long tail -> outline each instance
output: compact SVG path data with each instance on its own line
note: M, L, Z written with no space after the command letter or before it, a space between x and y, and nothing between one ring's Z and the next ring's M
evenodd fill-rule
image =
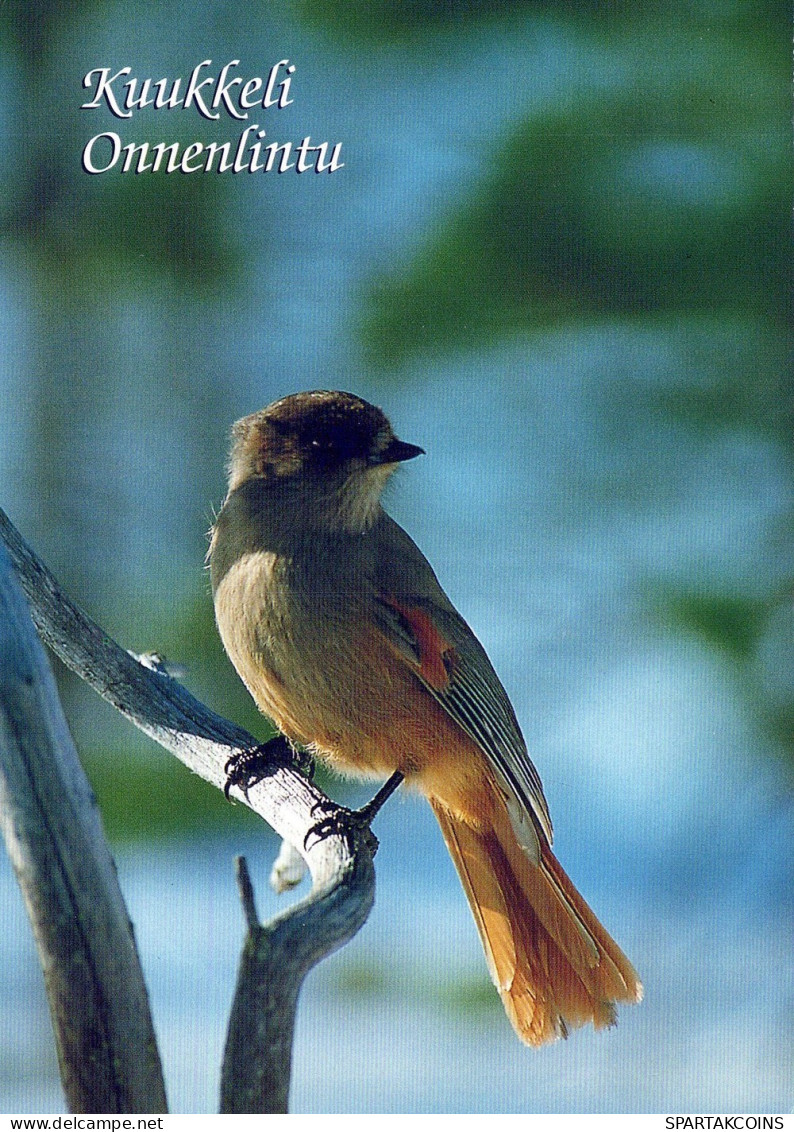
M615 1002L639 1002L643 989L635 971L571 882L548 846L543 846L539 865L532 862L519 844L504 806L498 806L494 828L478 830L461 820L436 799L430 799L467 895L482 940L490 972L515 1031L523 1041L535 1047L567 1035L568 1029L592 1022L597 1030L615 1024Z

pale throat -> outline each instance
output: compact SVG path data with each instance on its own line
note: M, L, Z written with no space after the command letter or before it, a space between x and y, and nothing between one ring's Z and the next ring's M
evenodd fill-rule
M362 533L372 526L379 514L381 496L386 483L396 468L396 464L383 464L356 471L347 478L336 496L337 505L334 515L334 526L350 533Z

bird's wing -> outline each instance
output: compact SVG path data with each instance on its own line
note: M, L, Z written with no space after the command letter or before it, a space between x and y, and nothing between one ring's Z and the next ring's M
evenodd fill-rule
M528 754L512 705L480 642L446 596L430 566L408 535L384 513L378 532L381 542L378 558L379 624L397 651L411 667L433 697L484 752L494 769L548 841L552 842L552 825L540 778ZM510 814L521 825L522 814Z

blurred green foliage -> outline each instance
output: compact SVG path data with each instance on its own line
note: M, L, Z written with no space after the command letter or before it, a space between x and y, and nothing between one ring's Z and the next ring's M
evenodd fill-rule
M224 213L226 190L223 178L207 176L177 177L163 173L134 176L111 173L95 178L85 177L80 193L76 193L61 169L42 169L31 184L17 215L10 218L9 234L23 239L52 288L67 274L73 299L82 294L90 303L92 294L106 292L110 280L117 297L152 284L158 275L174 287L189 288L194 297L209 296L226 288L240 278L242 253L239 241L217 220Z
M431 30L443 30L450 27L460 29L467 20L498 19L533 8L536 10L544 5L526 0L450 0L356 0L297 0L297 9L302 19L332 36L377 42L418 42ZM594 0L581 0L576 4L571 4L571 8L596 6Z
M794 669L791 630L794 619L794 592L790 587L755 597L743 592L691 591L683 583L677 590L663 592L654 604L662 622L674 631L682 632L714 650L732 664L736 689L744 701L748 715L763 738L766 750L784 760L789 775L794 774ZM779 618L786 618L785 637L772 631L774 621Z
M18 54L27 68L32 69L42 65L46 60L49 52L57 48L62 36L74 20L89 13L97 7L98 0L39 0L34 5L23 0L5 0L0 9L0 34L7 45Z
M100 751L81 743L81 754L87 775L96 796L106 834L114 844L151 838L155 840L186 836L209 837L220 834L240 836L247 831L264 832L261 820L244 806L233 805L214 787L189 771L175 759L162 751L136 753L132 758L130 747L106 748Z
M731 429L772 439L783 448L794 447L794 405L785 337L742 320L733 327L733 333L724 334L731 324L715 326L709 342L709 359L703 358L703 352L691 335L690 368L677 376L674 382L662 388L651 388L646 395L647 408L705 438Z
M789 313L790 254L786 214L791 172L783 125L766 124L761 108L770 104L775 88L761 75L754 76L755 95L744 109L741 99L712 98L689 83L669 90L626 93L592 102L584 98L521 122L490 158L491 170L404 267L373 285L364 333L372 360L389 367L417 353L440 354L495 340L512 331L543 330L551 324L585 318L709 314L719 310L767 318L782 328Z
M71 297L105 291L110 281L118 288L141 286L141 278L163 273L172 285L210 291L234 279L243 254L243 243L225 221L228 217L229 186L223 177L156 174L137 176L112 172L95 177L84 174L76 157L89 137L89 121L79 115L78 104L64 106L60 98L61 63L57 53L72 42L81 24L102 10L94 0L69 0L65 3L5 3L0 10L0 50L10 71L15 71L24 96L15 108L14 130L25 158L17 164L18 179L3 196L4 238L21 242L32 255L31 263L40 270L45 293L67 278ZM127 134L129 122L119 122L105 113L90 123L98 133L111 129L125 133L124 144L139 140Z
M404 970L395 965L387 966L364 960L351 961L343 959L338 964L331 982L331 992L344 1001L366 1002L392 996L396 984L400 988L410 985L414 994L432 1009L443 1009L452 1014L479 1016L493 1015L495 1019L502 1017L502 1008L499 996L490 980L483 974L449 976L449 972L439 973L439 979L421 979L416 969Z
M753 599L736 594L722 594L712 593L694 594L683 591L671 594L666 604L666 610L673 624L677 624L709 645L722 651L737 664L744 665L756 654L769 613L770 604L768 600Z
M674 6L641 4L627 0L469 0L297 0L297 10L303 20L333 37L375 43L426 43L428 34L450 30L458 32L496 22L517 25L531 18L564 21L596 34L632 26L645 28L658 22L660 35L682 23L708 31L716 26L749 31L759 36L776 27L784 34L789 21L789 12L776 0L753 0L721 3L717 0L687 0Z

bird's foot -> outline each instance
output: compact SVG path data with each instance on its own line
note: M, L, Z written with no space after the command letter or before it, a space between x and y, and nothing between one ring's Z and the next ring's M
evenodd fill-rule
M377 848L377 839L370 829L371 816L361 810L351 810L346 807L332 804L334 809L328 810L326 802L319 802L313 807L312 815L322 810L322 816L307 832L304 839L304 848L308 848L310 843L324 840L330 837L344 837L350 851L354 851L356 841L363 838L374 855Z
M330 836L343 836L347 838L349 845L356 836L364 836L369 843L373 854L377 849L377 839L370 829L370 824L388 798L392 795L402 782L404 776L399 772L394 772L387 782L378 791L370 801L358 810L353 810L337 805L331 813L326 813L307 833L303 843L306 848L310 839L322 840ZM316 809L321 807L323 803L319 803Z
M314 771L314 763L310 755L296 746L281 733L265 742L238 752L229 758L223 768L227 778L224 787L224 793L228 800L230 789L234 786L238 787L247 798L250 788L276 770L285 767L297 770L311 779Z

